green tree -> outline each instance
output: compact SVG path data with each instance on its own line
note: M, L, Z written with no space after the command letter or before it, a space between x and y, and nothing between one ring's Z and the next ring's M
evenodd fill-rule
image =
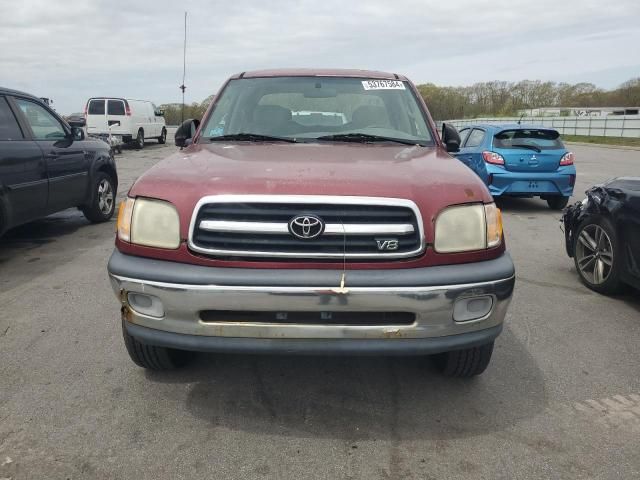
M518 110L545 107L635 107L640 106L640 76L623 83L617 89L606 91L597 87L593 83L584 82L573 84L534 80L524 80L517 82L494 81L476 83L470 86L454 87L444 87L429 83L416 86L433 116L437 120L461 118L472 118L486 116L515 116Z
M190 104L185 104L184 109L184 120L192 118L197 119L201 119L215 96L216 95L211 95L202 102L200 103L195 102ZM159 106L164 110L165 121L167 125L178 125L181 123L182 115L182 105L178 103L173 103L171 104L164 104Z

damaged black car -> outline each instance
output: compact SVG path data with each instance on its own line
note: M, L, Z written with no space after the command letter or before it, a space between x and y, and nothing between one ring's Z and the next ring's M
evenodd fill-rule
M562 222L564 229L567 254L574 258L576 269L583 283L592 290L605 294L616 294L624 284L640 289L640 177L618 177L602 185L595 186L586 191L587 198L569 207L564 211Z

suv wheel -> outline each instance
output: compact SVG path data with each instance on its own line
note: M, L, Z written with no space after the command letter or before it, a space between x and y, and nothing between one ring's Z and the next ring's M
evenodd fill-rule
M158 137L158 143L161 144L165 144L166 142L167 132L165 128L164 129L163 127L162 132L160 137Z
M618 247L618 241L616 231L606 218L593 216L586 219L578 226L575 237L573 251L574 262L581 279L587 287L599 293L608 294L616 293L621 287L620 277L622 261L622 253Z
M151 370L167 370L177 368L185 365L189 361L190 357L189 352L178 350L142 343L127 333L124 319L122 321L122 331L125 344L128 353L132 361L139 366Z
M444 375L451 377L471 377L483 373L489 364L493 352L494 342L489 343L475 347L465 349L446 352L435 355L434 359L437 367Z
M548 204L549 207L554 210L560 210L564 209L567 205L570 197L558 196L551 196L553 197L548 197L546 200Z
M135 143L135 147L138 149L143 149L144 147L144 131L141 129L139 129L136 139Z
M92 201L90 205L81 208L84 215L90 222L95 223L105 222L111 219L115 211L116 195L116 189L111 176L103 172L99 172L93 185L93 190Z

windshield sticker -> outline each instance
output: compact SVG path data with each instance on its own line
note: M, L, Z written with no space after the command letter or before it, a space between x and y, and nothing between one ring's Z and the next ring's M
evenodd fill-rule
M403 82L395 80L363 80L362 83L364 90L383 90L392 89L405 90L405 86Z

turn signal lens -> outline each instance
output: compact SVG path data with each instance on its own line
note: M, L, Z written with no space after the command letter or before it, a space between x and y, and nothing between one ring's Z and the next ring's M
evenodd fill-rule
M126 242L130 242L131 236L131 225L133 210L135 199L131 198L127 198L127 199L121 202L119 209L117 221L117 233L119 239Z
M483 151L482 154L483 158L486 163L498 165L504 165L505 163L504 158L499 154L494 152L488 151Z
M573 165L575 156L574 156L573 152L568 152L563 155L563 156L560 161L560 166L566 166Z
M487 248L491 248L500 245L502 238L503 230L501 210L493 203L485 205L485 214L487 230Z

